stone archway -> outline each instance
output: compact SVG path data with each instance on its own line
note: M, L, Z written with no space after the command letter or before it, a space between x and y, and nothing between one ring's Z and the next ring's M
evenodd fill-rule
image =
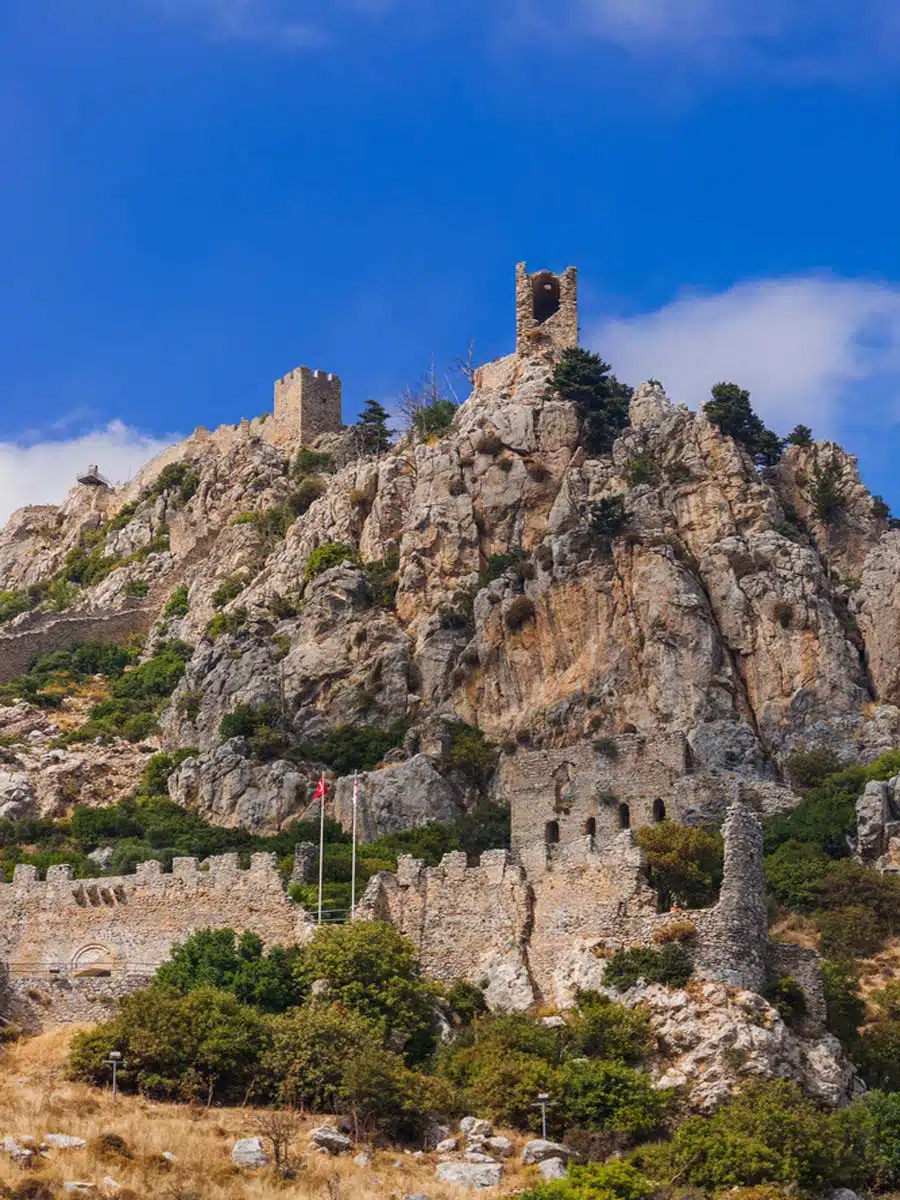
M108 977L114 974L117 968L117 962L115 954L105 945L98 943L91 943L79 949L73 957L70 968L70 975L77 978Z

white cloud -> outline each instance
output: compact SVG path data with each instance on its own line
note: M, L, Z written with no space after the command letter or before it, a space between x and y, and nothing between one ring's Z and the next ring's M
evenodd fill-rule
M617 376L632 383L651 377L660 379L673 399L696 410L708 396L711 385L725 379L750 389L756 410L782 434L799 422L811 425L818 436L832 436L846 424L884 424L900 419L900 286L806 275L744 282L716 295L685 294L657 311L629 318L608 318L595 323L585 340L612 364Z
M80 473L91 463L97 463L105 476L114 482L124 482L146 462L179 438L177 434L163 439L145 435L116 419L104 427L67 440L45 440L26 445L13 442L0 442L0 525L17 508L31 504L53 504L61 501Z

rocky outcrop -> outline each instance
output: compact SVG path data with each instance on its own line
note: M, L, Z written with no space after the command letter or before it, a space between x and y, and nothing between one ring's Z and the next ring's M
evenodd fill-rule
M458 790L443 776L426 754L416 754L408 760L387 766L377 771L362 774L359 778L358 833L363 840L373 841L382 835L422 826L431 821L450 823L462 810L462 798ZM353 799L354 781L352 777L344 777L338 781L335 793L334 816L345 828L349 828L353 820Z
M234 738L201 757L187 759L169 778L169 794L176 803L193 810L211 823L229 828L242 827L254 833L274 833L305 809L315 788L315 768L300 768L284 760L258 764L250 759L246 740Z

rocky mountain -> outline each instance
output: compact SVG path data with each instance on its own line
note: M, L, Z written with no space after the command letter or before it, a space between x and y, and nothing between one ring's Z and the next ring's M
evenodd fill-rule
M784 771L792 751L826 745L844 762L867 761L900 742L900 536L860 480L854 459L831 442L788 446L776 467L759 467L744 447L699 412L673 405L657 382L640 385L609 454L588 454L578 410L554 382L559 352L552 349L486 367L445 431L422 438L411 431L383 453L363 453L357 429L322 436L308 449L273 436L272 419L198 432L151 464L125 489L76 484L61 507L22 508L0 534L0 658L7 683L39 655L79 642L143 637L146 660L162 642L186 642L187 666L155 728L135 738L64 746L56 735L84 719L84 699L67 698L58 710L35 707L20 695L0 710L0 731L7 746L0 795L4 813L60 814L76 803L107 803L132 787L152 750L197 749L169 782L173 797L216 822L271 832L307 808L328 740L365 730L383 764L363 788L369 836L447 816L475 801L476 785L451 752L460 730L471 726L497 748L492 795L510 803L521 840L556 813L564 828L582 793L658 794L664 783L682 820L715 813L728 787L741 780L767 812L792 803ZM249 736L223 736L223 717L250 712ZM838 494L834 513L821 505L823 474ZM597 513L617 512L617 528L598 532ZM262 750L253 736L254 713L269 739ZM617 779L619 751L637 746Z

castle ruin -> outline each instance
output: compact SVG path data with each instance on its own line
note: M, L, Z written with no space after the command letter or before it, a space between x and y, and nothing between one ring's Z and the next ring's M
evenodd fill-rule
M516 268L516 296L517 356L524 357L545 346L563 350L577 347L579 342L577 284L577 268L570 266L560 275L544 270L529 274L525 263L519 263Z
M342 427L342 383L337 375L300 366L274 384L274 414L276 426L288 440L304 445L309 445L322 434L339 432Z

